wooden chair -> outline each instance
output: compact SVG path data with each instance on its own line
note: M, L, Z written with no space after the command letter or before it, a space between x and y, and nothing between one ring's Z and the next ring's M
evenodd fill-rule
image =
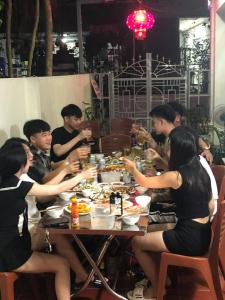
M127 146L131 147L131 138L129 135L119 134L112 134L101 138L100 141L100 151L105 154L110 154L114 151L123 151L123 148Z
M217 226L213 235L211 246L209 252L206 256L193 257L189 256L180 255L168 252L163 252L161 256L160 270L159 275L159 282L157 294L157 300L162 300L164 295L164 291L167 274L167 270L169 265L195 269L200 272L205 280L210 290L211 295L211 299L218 300L223 300L223 298L220 280L219 271L219 262L220 260L219 255L221 242L224 241L225 233L223 224L223 220L225 211L225 201L222 201L218 212L218 217L215 221ZM224 189L223 190L225 193L225 178L223 182ZM224 200L224 193L223 198Z
M85 120L84 122L83 120L79 127L80 129L81 130L86 128L90 128L92 130L92 134L93 138L97 139L100 138L101 134L100 125L99 121L97 121Z
M132 125L135 122L131 119L125 118L113 118L112 120L111 118L110 130L111 134L123 134L130 135L130 133Z

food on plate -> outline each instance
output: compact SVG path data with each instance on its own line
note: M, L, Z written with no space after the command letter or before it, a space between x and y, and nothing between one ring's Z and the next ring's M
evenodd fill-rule
M139 205L136 205L126 208L126 212L131 213L139 214L143 211L141 211L141 207Z
M79 214L88 213L92 210L91 209L90 205L86 204L88 203L83 202L79 202L78 205L78 210ZM69 205L67 206L67 210L71 211L69 210L71 210L71 205Z

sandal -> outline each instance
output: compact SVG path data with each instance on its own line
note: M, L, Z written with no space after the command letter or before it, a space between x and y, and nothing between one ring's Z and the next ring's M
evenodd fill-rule
M144 298L143 293L144 287L142 286L138 286L140 287L137 287L133 290L128 292L127 295L128 299L131 300L156 300L156 297L146 298Z

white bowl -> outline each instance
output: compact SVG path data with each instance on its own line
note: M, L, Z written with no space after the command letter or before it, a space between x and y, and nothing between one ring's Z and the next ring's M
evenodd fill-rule
M95 154L95 157L98 162L99 160L104 158L104 154L98 153L100 154Z
M141 196L142 195L148 190L148 188L140 186L136 186L135 188Z
M75 195L75 192L63 192L59 194L60 199L61 199L67 202L68 201L70 201L70 198Z
M82 193L84 197L88 198L93 196L94 195L94 191L93 191L90 189L86 189L82 190Z
M125 224L129 225L133 225L138 222L138 221L140 217L141 216L137 214L133 214L131 215L123 216L122 219Z
M64 207L63 209L63 207L55 206L51 206L46 209L46 213L53 218L58 218L62 215Z
M147 207L147 206L150 202L151 201L151 197L150 196L142 195L141 196L137 196L135 199L137 204L138 204L142 207Z

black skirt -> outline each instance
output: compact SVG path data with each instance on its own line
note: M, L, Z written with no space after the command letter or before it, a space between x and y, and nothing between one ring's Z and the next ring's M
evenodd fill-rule
M190 219L188 220L178 220L178 221L174 229L169 230L163 232L163 239L166 246L168 250L172 253L190 256L202 256L208 251L211 239L211 227L210 222L203 224Z
M27 232L22 236L18 236L13 239L5 248L1 250L0 257L0 272L5 272L14 270L18 268L24 264L31 256L32 255L30 234Z

